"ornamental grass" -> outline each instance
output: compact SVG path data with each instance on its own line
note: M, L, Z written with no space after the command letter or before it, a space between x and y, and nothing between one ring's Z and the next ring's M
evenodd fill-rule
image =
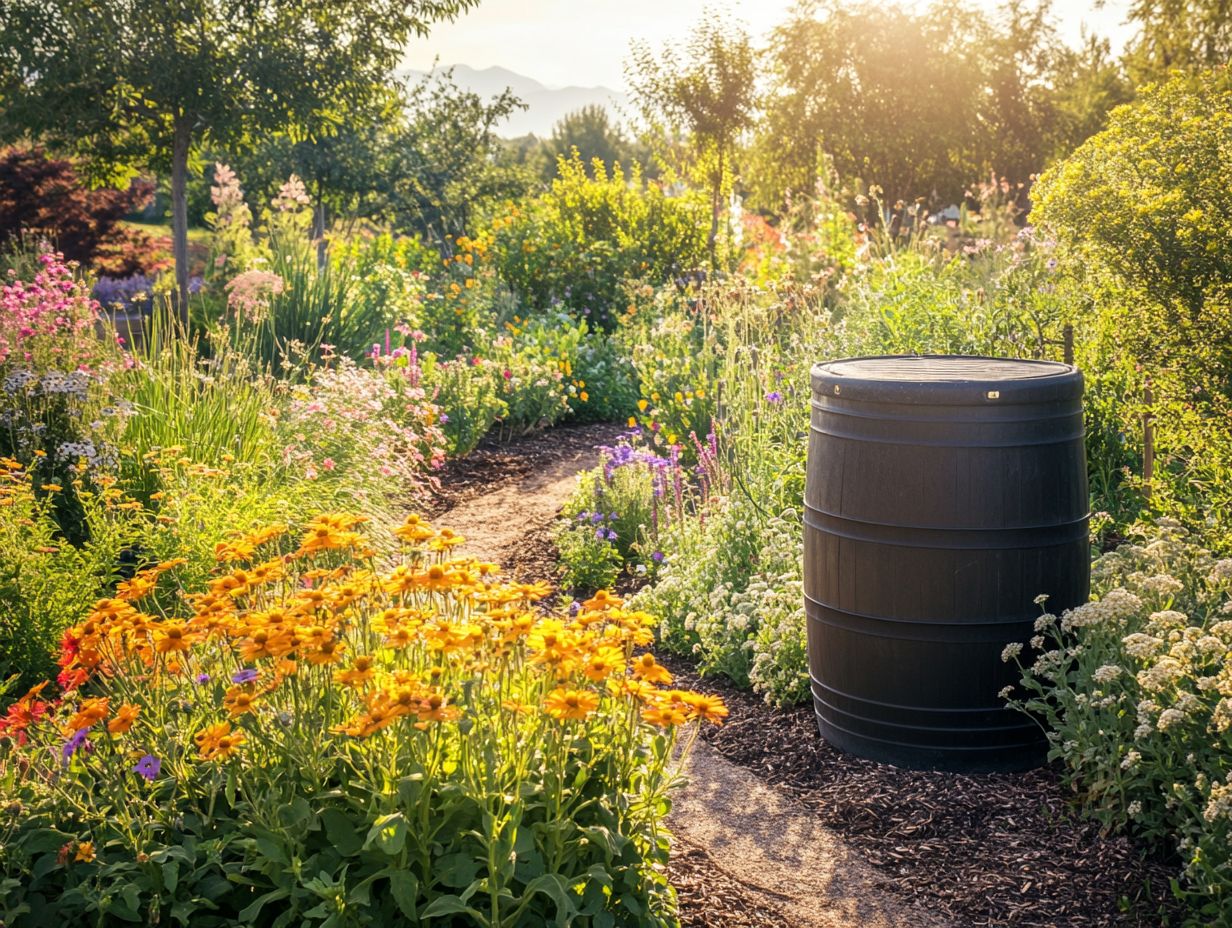
M178 560L148 565L99 602L63 638L59 698L43 683L11 706L0 727L0 921L11 927L57 924L307 925L652 926L675 924L675 898L664 874L670 839L663 826L681 761L702 722L720 722L727 711L716 699L671 688L671 675L645 651L654 621L606 591L560 615L542 609L548 588L503 580L496 565L455 555L462 537L413 517L396 530L400 553L391 558L365 534L363 517L327 513L297 530L275 524L226 539L216 548L217 570L205 589L177 592Z

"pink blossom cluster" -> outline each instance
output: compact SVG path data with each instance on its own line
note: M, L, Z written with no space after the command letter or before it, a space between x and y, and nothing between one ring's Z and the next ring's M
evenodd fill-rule
M0 290L0 364L15 362L34 367L89 370L96 365L103 353L103 346L97 334L101 309L91 297L88 286L74 278L72 267L58 253L45 253L38 258L41 268L31 281L17 280L14 271Z
M443 465L446 445L439 408L428 399L418 383L418 364L412 374L409 355L400 355L401 365L381 371L365 370L344 359L337 367L316 370L309 385L298 389L282 417L284 465L298 469L309 479L319 479L331 471L345 474L349 484L367 481L360 491L374 497L388 493L391 480L400 492L414 494L431 483L429 472Z

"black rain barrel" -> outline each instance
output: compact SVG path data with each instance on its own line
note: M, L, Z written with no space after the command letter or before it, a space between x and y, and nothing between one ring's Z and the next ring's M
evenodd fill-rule
M1044 761L1045 747L1040 728L1027 716L1005 707L998 691L1018 680L1015 666L1000 659L1005 644L1031 639L1039 594L1048 594L1052 613L1084 603L1089 592L1088 497L1081 400L1084 380L1076 367L1052 362L968 357L903 356L843 360L815 365L806 492L804 574L812 694L822 735L829 743L858 755L906 767L974 772L1027 769Z

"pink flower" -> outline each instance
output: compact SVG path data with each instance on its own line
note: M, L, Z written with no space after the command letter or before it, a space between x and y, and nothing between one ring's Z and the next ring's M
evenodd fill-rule
M327 471L333 471L336 465L333 459L327 456L322 462L322 467Z

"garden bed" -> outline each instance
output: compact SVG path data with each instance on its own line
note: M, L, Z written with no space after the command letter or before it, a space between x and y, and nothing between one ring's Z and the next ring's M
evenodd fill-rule
M747 768L808 807L886 876L887 886L961 925L1093 928L1108 926L1156 926L1180 920L1168 883L1175 868L1147 856L1145 850L1124 837L1103 837L1096 823L1080 818L1054 772L1047 767L1021 774L964 775L906 770L861 759L833 748L819 737L811 706L777 710L719 678L700 679L686 660L659 656L681 685L722 695L732 713L723 727L705 731L702 737L729 760Z

